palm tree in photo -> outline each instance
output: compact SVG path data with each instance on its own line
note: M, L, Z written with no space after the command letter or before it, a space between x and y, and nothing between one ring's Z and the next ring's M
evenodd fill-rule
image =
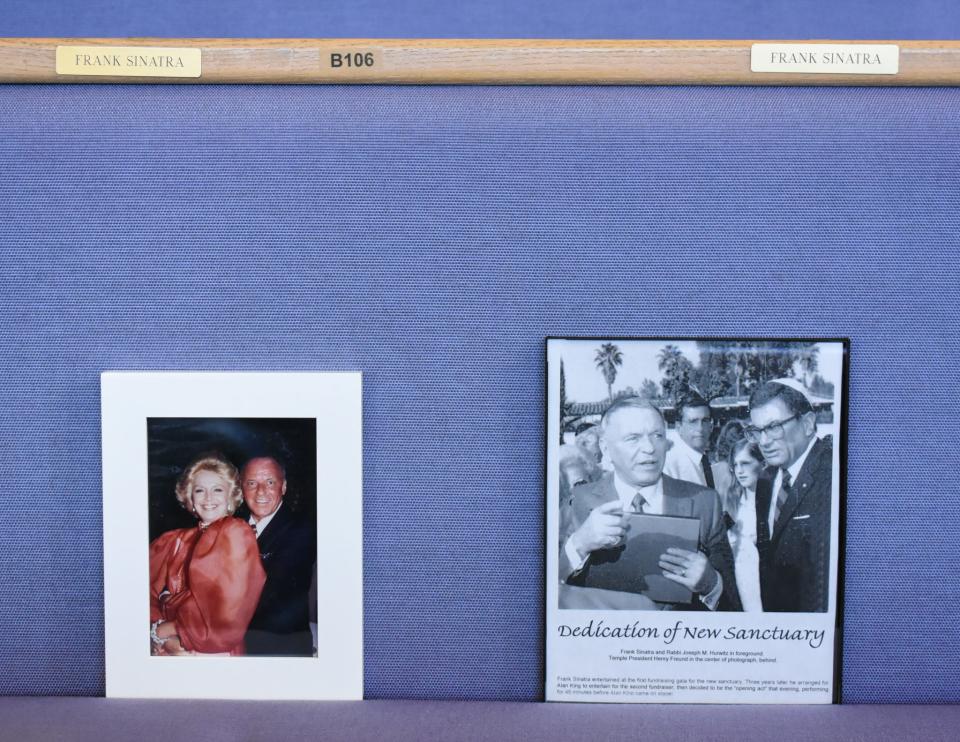
M742 392L742 382L749 370L749 348L741 344L737 344L733 351L733 369L735 384L734 395L739 398Z
M596 351L595 360L596 365L601 372L608 387L608 398L613 399L612 386L617 374L617 367L622 365L622 354L619 348L615 344L609 343L605 343Z
M642 383L640 392L640 396L649 400L657 400L660 396L658 384L647 377Z
M658 367L664 374L662 385L665 397L673 401L677 399L689 385L690 374L693 370L693 366L678 347L672 344L668 344L662 348L657 357Z
M819 349L815 343L804 343L797 352L797 362L801 370L803 383L806 388L810 387L813 378L818 368L818 359Z
M672 344L666 344L660 351L657 356L658 368L662 371L666 373L676 367L683 355L679 348Z

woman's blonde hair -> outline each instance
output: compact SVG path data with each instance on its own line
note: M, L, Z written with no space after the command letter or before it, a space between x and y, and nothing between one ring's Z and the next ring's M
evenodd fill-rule
M210 471L224 478L230 485L230 491L227 498L228 514L233 514L242 500L242 491L239 473L237 469L224 455L216 452L201 455L189 464L178 479L175 490L176 497L181 506L190 512L194 512L192 497L193 481L196 475L202 471Z

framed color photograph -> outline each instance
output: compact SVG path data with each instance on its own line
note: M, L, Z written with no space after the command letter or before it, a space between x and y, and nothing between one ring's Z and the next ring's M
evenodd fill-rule
M101 376L107 697L162 697L272 699L357 699L362 697L361 376L355 373L158 373L118 372Z
M830 703L839 698L839 638L842 553L847 340L551 338L547 342L547 699L563 701L754 703Z

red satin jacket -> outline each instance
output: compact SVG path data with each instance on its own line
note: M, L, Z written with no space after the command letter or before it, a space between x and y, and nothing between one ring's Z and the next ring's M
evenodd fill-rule
M182 646L187 650L205 653L244 654L243 638L258 603L265 579L255 535L249 524L228 515L204 528L177 529L163 534L150 544L150 621L175 621Z

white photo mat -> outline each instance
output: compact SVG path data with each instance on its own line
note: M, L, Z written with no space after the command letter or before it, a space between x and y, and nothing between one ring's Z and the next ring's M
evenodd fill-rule
M362 454L360 373L320 373L106 372L101 377L102 415L106 696L136 698L215 698L265 700L359 700L363 695L362 586ZM318 598L318 657L151 657L149 638L148 491L147 419L156 417L211 418L315 418L317 441L317 566L323 576Z

